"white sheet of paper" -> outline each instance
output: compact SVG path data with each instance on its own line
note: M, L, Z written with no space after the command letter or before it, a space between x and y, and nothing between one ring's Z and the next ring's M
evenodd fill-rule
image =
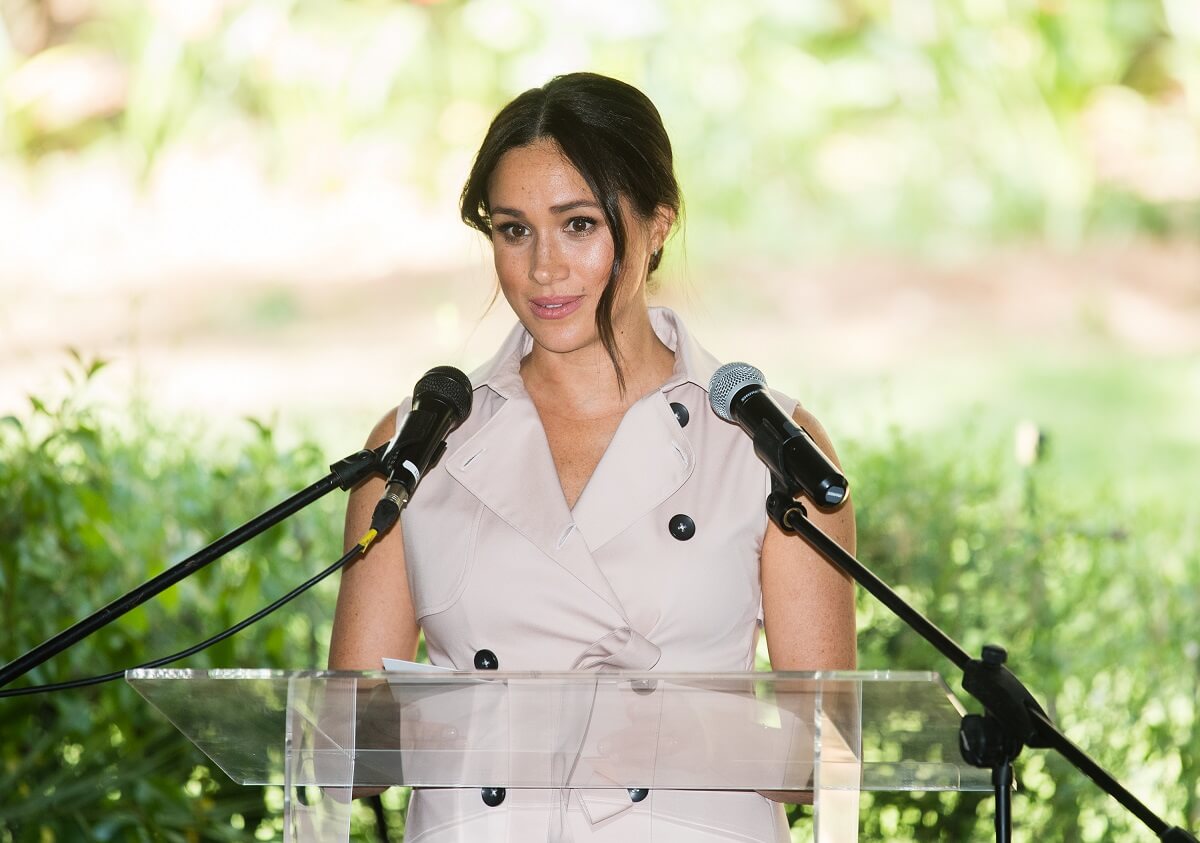
M382 661L384 670L398 672L453 672L451 669L429 664L389 658L383 658Z

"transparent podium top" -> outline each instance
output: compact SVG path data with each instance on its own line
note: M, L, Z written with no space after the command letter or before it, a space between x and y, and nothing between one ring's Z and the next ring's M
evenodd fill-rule
M283 784L286 777L292 784L624 788L811 790L822 769L842 768L826 778L863 790L991 790L989 772L966 766L958 753L958 729L963 710L938 674L910 672L736 673L663 673L367 672L232 670L137 670L127 673L128 682L235 781L244 784Z

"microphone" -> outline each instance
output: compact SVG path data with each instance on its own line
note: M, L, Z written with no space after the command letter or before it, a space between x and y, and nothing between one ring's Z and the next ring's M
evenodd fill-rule
M472 386L468 377L455 367L437 366L423 375L414 387L411 409L402 421L388 449L381 458L382 468L387 475L386 489L372 516L371 529L381 534L394 525L402 509L406 506L424 474L437 463L445 449L445 438L462 423L470 413L472 402Z
M767 390L765 377L760 370L746 363L736 362L721 366L712 376L709 386L710 406L721 419L738 424L753 440L756 454L763 460L774 476L786 486L791 496L802 492L822 508L835 508L844 502L848 493L848 482L810 437L779 405Z

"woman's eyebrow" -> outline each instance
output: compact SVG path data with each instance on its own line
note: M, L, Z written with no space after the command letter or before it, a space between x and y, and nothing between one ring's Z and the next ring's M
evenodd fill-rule
M580 199L561 204L554 205L549 208L550 212L557 215L572 210L583 208L599 209L599 204L589 199ZM491 215L506 215L521 219L525 218L525 214L521 210L504 206L496 206L491 208Z
M599 205L595 202L589 199L582 199L558 205L551 206L551 212L557 214L580 208L591 208L598 209Z

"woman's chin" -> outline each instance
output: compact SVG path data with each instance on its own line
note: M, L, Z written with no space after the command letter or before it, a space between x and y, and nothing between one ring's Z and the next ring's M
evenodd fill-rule
M533 338L535 348L556 355L563 355L602 351L603 347L593 326L547 326L543 324L530 325L526 322L525 326Z

